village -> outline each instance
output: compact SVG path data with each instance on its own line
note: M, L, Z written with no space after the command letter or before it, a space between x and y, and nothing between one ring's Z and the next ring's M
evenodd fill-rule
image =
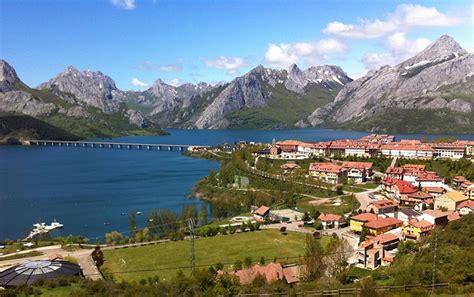
M293 226L311 225L317 220L322 226L322 234L336 234L350 243L353 249L353 253L350 258L350 263L365 269L375 269L393 264L400 241L416 241L427 236L437 227L444 228L448 223L471 213L474 208L474 183L463 176L456 176L450 181L438 176L437 172L427 170L425 165L406 163L397 167L398 159L421 160L446 159L457 160L465 157L474 161L474 141L462 141L423 143L419 140L403 140L396 142L394 136L373 134L356 140L339 140L326 142L310 143L293 140L273 141L269 148L256 152L254 156L278 160L284 160L288 162L280 166L282 175L292 175L299 170L315 180L331 185L342 185L348 182L355 185L377 180L377 185L373 190L355 194L361 205L356 214L348 213L343 215L331 213L321 213L317 219L303 220L303 213L293 214L298 219ZM336 156L375 157L379 156L391 158L391 165L383 172L376 172L372 162L354 161L340 161L332 158ZM262 206L252 211L254 219L258 221L272 221L272 218L281 218L280 211L273 212L268 206ZM309 168L303 168L294 161L308 159L323 156L327 161L309 163Z

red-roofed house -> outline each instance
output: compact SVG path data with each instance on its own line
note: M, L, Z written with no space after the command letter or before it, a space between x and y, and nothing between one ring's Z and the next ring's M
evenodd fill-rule
M256 209L252 212L253 216L256 221L265 221L270 215L270 210L272 210L268 207L263 205Z
M334 163L324 162L314 162L309 164L309 175L323 182L331 184L343 184L347 177L347 170L340 166Z
M417 240L421 237L426 236L433 230L435 229L435 225L432 223L425 220L423 220L411 219L407 225L403 227L403 237Z
M446 192L446 189L443 187L426 187L422 189L424 190L423 191L429 194L435 198L440 196Z
M347 174L349 179L359 183L364 182L368 179L366 178L372 175L373 162L351 162L347 161L342 163L342 167L346 169L348 172Z
M392 200L377 200L369 203L366 209L367 212L372 212L376 214L382 214L393 213L397 211L398 209L398 203Z
M461 215L466 215L471 213L474 209L474 200L468 200L461 202L457 207L456 209L459 213Z
M363 265L366 268L374 269L380 266L383 262L383 258L387 257L393 259L393 256L387 252L394 249L399 245L399 239L395 234L387 233L374 237L368 235L366 240L359 245L359 263Z
M381 187L382 185L382 190L386 192L390 196L399 201L400 201L402 195L405 195L412 194L418 191L418 188L413 185L410 183L403 180L390 178L391 177L386 177L386 178L382 180Z
M378 216L374 214L370 213L361 213L350 218L350 229L355 232L362 232L363 227L365 223L378 219Z
M343 217L339 215L333 214L320 214L319 218L318 218L321 222L324 230L328 228L339 228L339 226L345 224L345 221Z
M402 226L404 222L400 220L392 217L382 218L379 217L378 219L368 222L364 224L364 227L368 229L369 233L373 235L378 235L382 234L391 230Z
M391 178L398 179L403 179L403 177L404 169L401 167L388 167L386 171L386 176Z
M438 210L425 210L418 218L418 220L425 220L437 226L442 226L446 225L449 221L448 218L448 214L449 216L450 212L445 212Z

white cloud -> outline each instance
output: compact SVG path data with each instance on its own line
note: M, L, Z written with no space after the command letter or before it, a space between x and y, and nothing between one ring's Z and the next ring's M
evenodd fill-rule
M128 10L132 10L136 8L135 1L136 0L111 0L111 2L113 5L122 9Z
M265 61L270 64L282 67L286 67L292 64L298 63L303 60L311 65L325 60L329 54L338 53L342 53L347 51L347 46L343 43L335 39L322 39L322 40L315 42L282 43L278 45L270 43L265 54Z
M131 84L136 87L141 87L139 88L147 87L148 85L148 83L143 82L136 78L134 78L131 80Z
M402 32L398 32L389 36L386 40L385 46L388 50L388 52L378 53L367 53L364 57L362 61L366 68L370 70L377 69L382 66L387 65L395 65L417 54L427 47L430 43L430 40L423 38L418 38L411 40L406 38L406 33Z
M240 73L240 69L249 65L249 63L246 59L239 57L231 57L219 56L213 59L202 59L206 66L213 68L222 69L223 69L227 70L228 74L232 75Z
M177 78L172 78L174 79L165 80L165 84L166 83L168 84L176 87L181 85L185 83L186 82L182 80Z
M323 31L324 33L331 34L341 37L356 39L366 39L377 38L399 31L407 31L414 28L425 27L443 27L455 25L460 23L461 19L457 17L447 15L440 12L434 7L428 7L420 5L410 4L399 4L393 13L389 14L386 20L362 20L357 24L345 24L341 22L330 22Z
M162 72L180 72L182 69L182 65L180 63L177 63L173 64L163 65L159 66L159 70Z

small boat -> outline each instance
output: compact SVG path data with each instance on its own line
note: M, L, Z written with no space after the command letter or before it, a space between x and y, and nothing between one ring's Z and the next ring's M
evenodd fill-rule
M104 222L104 226L109 226L111 224L108 222Z
M143 213L141 211L137 211L136 214L137 215L141 215Z

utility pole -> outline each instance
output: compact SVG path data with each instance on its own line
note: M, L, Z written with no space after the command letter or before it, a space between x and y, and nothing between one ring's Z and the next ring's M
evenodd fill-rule
M195 268L195 243L194 241L195 237L195 233L194 226L195 228L195 223L193 218L190 218L188 222L190 234L191 249L190 250L190 264L191 276L195 275L194 274Z
M434 294L436 279L435 273L436 267L437 246L438 244L438 232L435 232L435 238L434 251L432 267L432 294Z

